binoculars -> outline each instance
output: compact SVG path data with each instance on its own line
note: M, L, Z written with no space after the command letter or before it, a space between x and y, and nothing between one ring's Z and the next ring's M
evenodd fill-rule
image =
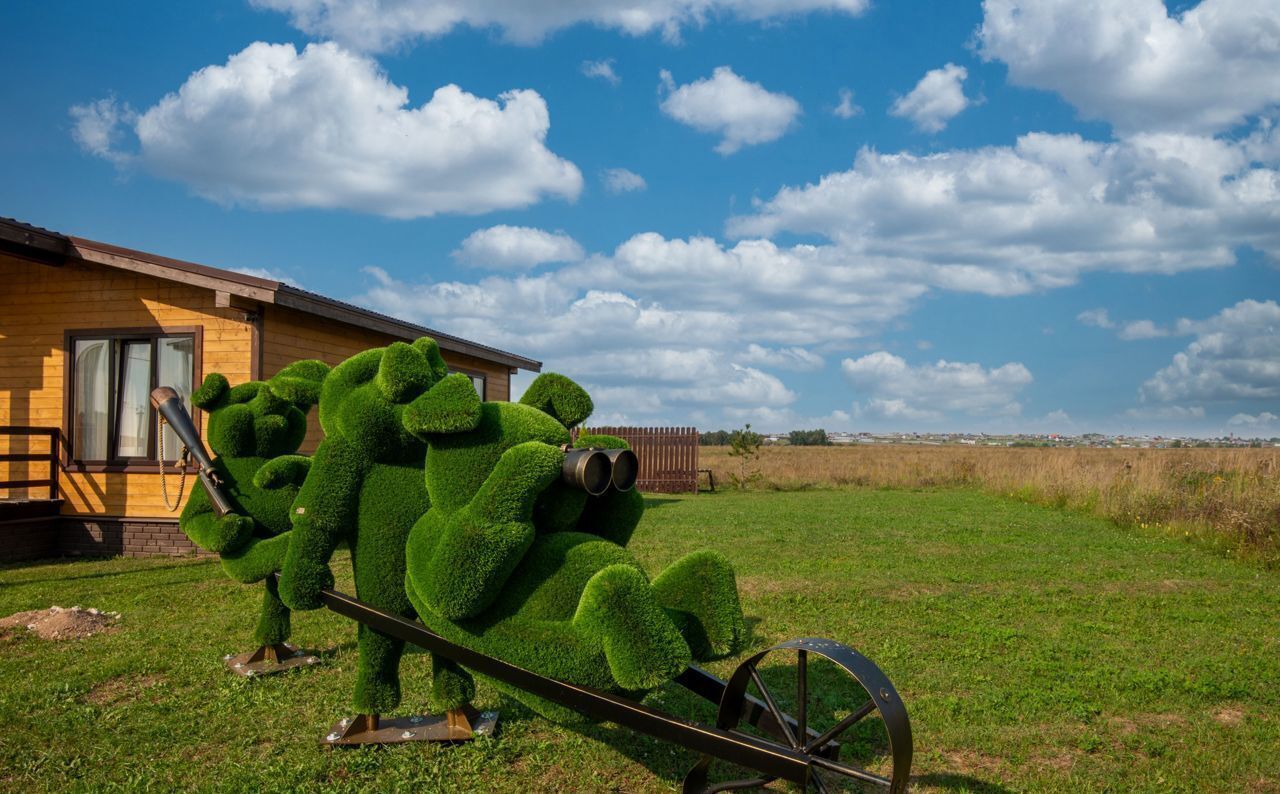
M234 510L234 506L221 487L221 482L200 438L191 416L186 410L177 392L169 387L157 387L150 395L151 404L175 432L184 447L181 465L185 465L185 458L188 453L200 464L197 476L208 494L215 513L219 518Z
M571 448L563 447L565 458L562 468L562 481L593 496L599 496L612 487L624 492L633 489L638 475L638 459L634 452L624 449Z

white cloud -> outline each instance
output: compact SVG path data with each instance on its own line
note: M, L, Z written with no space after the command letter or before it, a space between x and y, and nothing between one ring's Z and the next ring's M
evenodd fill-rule
M926 132L935 133L945 128L949 120L969 106L970 102L963 92L963 83L967 76L967 69L949 62L944 67L928 71L911 92L895 101L888 112L894 116L910 118L919 129Z
M1245 428L1247 432L1263 432L1270 431L1280 426L1280 417L1273 413L1264 411L1256 415L1237 413L1227 420L1227 426Z
M446 0L250 0L256 6L286 13L294 26L311 35L335 39L354 48L372 51L385 50L420 39L429 39L445 35L457 27L497 28L507 40L524 44L535 44L552 32L578 24L589 24L637 36L659 31L668 41L679 41L681 27L705 25L709 20L732 19L762 22L817 12L859 15L869 6L868 0L656 0L642 3L630 0Z
M475 96L451 84L438 89L426 104L410 108L407 89L392 83L374 62L331 43L310 44L299 54L292 45L256 42L230 57L225 65L208 66L192 74L181 87L135 118L100 105L75 107L77 140L89 151L111 159L124 155L113 147L107 123L131 125L140 149L130 159L157 176L187 183L195 193L213 200L275 209L298 208L348 209L399 218L425 217L441 213L474 213L525 207L551 195L574 201L583 187L579 169L545 147L550 121L546 102L532 90L507 91L496 101Z
M670 72L663 70L660 75L665 96L660 105L664 114L699 131L721 135L723 140L714 148L720 154L729 155L746 146L774 141L786 133L801 112L800 103L786 94L770 92L760 85L743 79L726 65L715 68L711 77L677 86Z
M1107 120L1124 132L1159 129L1198 132L1225 130L1280 103L1280 5L1271 0L1206 0L1174 17L1160 0L984 0L984 18L977 34L982 57L1006 63L1013 84L1056 91L1088 117Z
M1153 321L1145 319L1127 322L1121 325L1111 318L1107 309L1103 308L1085 310L1078 314L1076 319L1084 325L1107 329L1118 329L1116 334L1119 339L1127 341L1151 339L1169 336L1171 332L1156 325Z
M770 236L785 232L823 235L847 258L880 258L895 261L906 277L946 289L1008 295L1073 284L1082 273L1098 270L1170 273L1235 263L1235 247L1251 245L1280 262L1280 172L1251 162L1240 143L1177 135L1138 136L1115 143L1090 142L1074 135L1035 133L1020 137L1015 146L950 151L927 156L861 149L851 170L827 174L815 184L783 188L769 200L757 203L752 214L729 219L728 230L733 237Z
M1065 410L1059 409L1045 415L1042 423L1054 426L1067 427L1071 427L1075 424L1069 414Z
M562 232L551 233L537 228L502 225L477 230L464 239L452 256L464 264L495 269L528 269L545 263L578 261L585 255L582 247L572 238Z
M301 283L292 277L275 270L267 268L243 267L230 267L229 269L235 272L263 279L282 282L297 287L303 287Z
M1178 325L1179 333L1194 333L1196 338L1185 350L1174 355L1172 362L1142 384L1141 391L1142 400L1156 403L1255 400L1274 400L1280 398L1280 305L1273 301L1244 300L1203 321L1182 320Z
M842 261L832 249L809 246L779 247L768 241L745 241L728 248L709 238L671 239L646 232L632 237L607 254L597 254L543 273L486 276L475 281L406 282L373 268L371 287L352 301L503 349L515 349L543 360L547 369L564 372L595 389L627 389L651 395L641 402L597 401L600 412L649 422L722 421L734 411L786 410L797 397L778 373L810 370L823 364L811 346L848 344L903 313L925 288L901 281L899 271L874 262Z
M602 79L614 86L620 85L621 79L614 69L614 59L610 58L596 61L583 61L580 68L583 74L589 77Z
M635 191L644 191L648 185L642 176L625 168L610 168L604 170L600 176L605 188L609 193L616 194Z
M1125 341L1142 340L1166 337L1171 334L1168 330L1160 327L1150 320L1143 319L1126 323L1119 331L1117 335L1120 339Z
M1110 319L1108 310L1104 308L1096 308L1083 311L1075 318L1084 325L1107 329L1115 328L1115 323Z
M1131 419L1145 421L1170 421L1185 422L1193 420L1202 420L1205 416L1205 410L1203 406L1163 405L1165 406L1142 406L1126 410L1125 416Z
M843 119L849 119L857 116L863 114L863 109L853 101L854 94L853 91L847 88L841 88L839 92L839 103L832 109L832 113L836 116Z
M879 351L855 359L845 358L841 369L855 389L868 399L858 409L868 414L888 419L935 420L949 413L964 413L972 416L1015 415L1020 414L1021 406L1016 400L1017 394L1034 379L1022 363L1013 362L987 370L979 364L940 360L934 364L910 365L902 358L885 351Z
M769 348L751 342L744 352L736 357L739 363L797 371L811 371L821 369L825 363L822 357L802 347Z
M133 124L136 120L136 113L126 104L120 103L112 96L82 105L76 105L69 109L74 122L72 137L83 151L121 165L126 165L131 157L118 148L122 138L122 128Z

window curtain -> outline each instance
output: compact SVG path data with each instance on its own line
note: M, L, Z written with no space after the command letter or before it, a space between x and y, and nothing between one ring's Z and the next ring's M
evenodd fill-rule
M77 340L74 351L74 367L75 387L74 400L75 412L73 420L74 457L78 460L106 460L108 450L108 431L110 372L110 343L106 340Z

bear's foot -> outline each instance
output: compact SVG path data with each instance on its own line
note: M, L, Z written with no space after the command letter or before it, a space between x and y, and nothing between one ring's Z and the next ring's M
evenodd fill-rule
M614 564L603 568L591 577L582 593L574 620L575 626L600 639L613 678L625 690L643 690L655 687L678 676L690 663L690 649L675 624L659 604L647 579L639 569L626 564Z
M667 567L653 582L652 588L659 604L666 608L682 632L696 660L702 661L726 656L740 650L746 639L746 628L736 586L734 571L727 559L717 552L705 550L691 553Z
M223 657L223 661L230 671L242 676L252 678L272 675L301 667L314 666L322 661L315 652L299 649L287 643L262 644L255 650L233 655L229 654Z
M455 742L468 741L481 736L492 736L496 731L498 713L493 711L480 712L468 705L447 712L441 716L382 717L378 714L362 714L339 721L323 739L323 745L343 747L424 741L433 742Z

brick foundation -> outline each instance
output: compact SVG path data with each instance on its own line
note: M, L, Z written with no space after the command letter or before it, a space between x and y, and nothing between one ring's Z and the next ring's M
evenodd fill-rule
M176 519L134 519L75 517L63 516L58 523L58 551L65 556L175 556L206 553L199 550L182 532Z
M54 557L59 556L57 525L60 519L56 517L39 517L23 520L7 521L0 525L0 563L22 561Z
M0 522L0 563L73 556L180 556L185 555L214 556L198 549L181 531L176 519L132 519L60 516L53 516Z

